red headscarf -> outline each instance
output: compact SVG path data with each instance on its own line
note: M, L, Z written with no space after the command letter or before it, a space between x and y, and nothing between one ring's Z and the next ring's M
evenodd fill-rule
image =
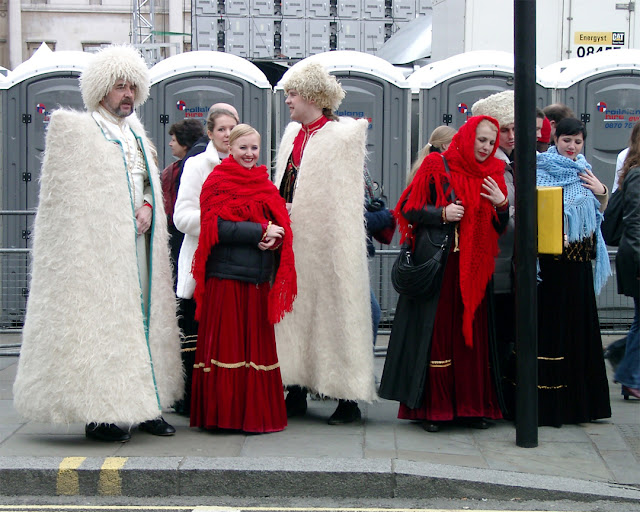
M280 261L273 285L269 293L268 315L270 323L274 324L280 321L286 312L291 311L297 291L297 286L290 221L285 202L278 190L269 179L266 167L262 166L246 169L229 156L213 169L203 186L200 198L201 212L201 229L198 246L194 257L193 274L196 281L196 289L194 295L197 307L196 318L199 318L204 292L206 261L212 249L218 242L218 218L236 222L249 221L264 224L270 221L284 228L285 232L282 243Z
M543 120L543 124L541 130L541 137L536 140L540 142L548 144L550 141L551 131L551 127L549 119L545 117Z
M494 259L498 252L497 240L499 236L491 222L496 216L495 207L479 194L484 191L482 185L486 177L491 176L496 182L506 198L507 191L504 179L504 162L494 157L498 144L496 143L490 156L483 162L476 161L474 149L477 125L484 119L494 124L499 134L499 126L496 120L487 116L470 117L453 138L449 148L443 155L432 153L425 158L412 182L402 195L395 210L397 212L423 208L428 203L432 203L431 194L432 186L436 193L435 207L444 207L451 202L449 195L444 193L443 184L449 182L457 200L461 201L465 209L464 215L459 224L460 274L460 288L464 306L463 321L463 333L467 347L473 345L472 327L474 314L484 297L487 284L494 271ZM413 238L412 229L405 217L400 214L397 218L402 240ZM446 158L451 174L447 175L442 158Z

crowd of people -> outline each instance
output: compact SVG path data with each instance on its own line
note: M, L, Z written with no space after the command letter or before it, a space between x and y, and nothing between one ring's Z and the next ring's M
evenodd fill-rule
M128 441L132 426L156 436L176 433L161 415L168 407L190 418L191 427L261 433L282 431L291 417L306 415L308 393L338 400L329 425L361 422L360 401L371 402L378 396L399 402L398 418L418 421L427 432L437 432L453 423L486 430L499 418L515 419L514 235L516 223L514 92L501 92L475 102L472 116L459 129L436 127L408 174L406 188L392 211L376 195L366 167L367 122L334 115L346 94L339 82L316 62L292 69L282 80L291 120L278 147L274 181L260 157L261 136L253 127L241 123L235 106L220 102L211 106L205 124L187 118L169 127L174 162L158 172L155 151L134 111L149 94L149 74L140 54L130 46L111 46L97 53L79 79L87 112L57 111L51 116L42 171L41 196L35 227L32 282L14 391L16 407L25 417L57 423L84 422L86 437L104 441ZM539 302L538 391L540 425L583 423L612 416L595 298L612 272L600 228L610 193L582 154L587 129L565 105L552 105L537 113L537 185L563 187L564 239L562 255L538 257ZM634 298L635 315L615 377L625 399L640 398L639 298L640 280L640 128L636 124L614 184L623 195L623 232L616 261L619 292ZM434 293L400 294L381 381L376 393L372 348L381 309L369 285L368 259L375 251L372 239L389 244L397 225L401 241L419 267L438 254Z

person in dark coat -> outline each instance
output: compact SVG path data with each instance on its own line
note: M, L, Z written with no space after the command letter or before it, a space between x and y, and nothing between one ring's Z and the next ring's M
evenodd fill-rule
M640 398L640 341L639 318L640 286L640 123L636 123L632 131L630 148L624 163L618 184L623 190L623 230L616 258L616 266L618 293L631 297L634 301L634 319L626 339L626 347L624 355L615 372L615 381L622 385L622 394L626 401L630 397Z
M497 419L502 417L495 364L492 358L490 319L487 307L487 289L494 270L498 236L505 229L509 216L509 206L504 178L504 163L494 157L499 126L496 120L487 116L474 116L455 135L449 148L443 155L432 153L424 161L412 182L402 195L395 210L403 242L411 241L416 265L424 263L433 251L431 247L443 245L447 256L440 288L436 295L413 298L401 295L397 307L379 392L381 397L400 401L399 418L423 420L423 428L429 432L437 432L445 422L459 420L476 428L488 428L489 424L484 418Z
M173 215L178 189L179 175L181 171L183 159L199 138L203 136L204 132L202 123L196 119L188 118L172 124L168 132L171 137L169 144L173 157L178 158L162 171L161 178L163 197L170 239L171 259L174 271L174 284L177 278L177 261L184 234L177 229L173 222Z

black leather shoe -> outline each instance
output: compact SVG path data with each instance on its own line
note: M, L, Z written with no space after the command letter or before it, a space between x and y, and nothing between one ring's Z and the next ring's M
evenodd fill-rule
M125 442L129 441L131 437L130 433L120 429L116 424L102 423L97 423L93 422L85 425L85 433L86 437L91 439L108 442Z
M436 423L426 420L422 423L422 428L426 431L431 433L435 433L440 431L440 425Z
M307 410L307 390L298 386L290 386L285 402L286 410L288 418L305 415Z
M361 412L356 401L339 400L339 403L335 411L329 419L328 422L329 425L339 425L361 421Z
M470 426L475 429L488 429L493 424L482 418L474 418L469 422L469 426Z
M168 424L161 416L153 420L149 420L139 424L138 429L145 432L158 436L170 436L174 435L176 431L174 427Z

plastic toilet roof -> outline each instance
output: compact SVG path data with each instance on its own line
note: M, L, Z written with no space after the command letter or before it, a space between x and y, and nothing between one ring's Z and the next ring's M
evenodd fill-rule
M510 74L514 74L514 53L498 51L473 51L456 55L446 59L430 63L413 72L407 79L414 93L422 89L430 89L447 80L460 75L477 71L499 71ZM536 67L537 83L546 87L551 86L540 67Z
M9 88L25 80L38 75L60 71L74 71L81 72L87 64L92 55L90 53L78 51L61 51L53 52L43 43L37 51L33 54L31 58L17 66L14 70L9 73L4 82L0 82L0 87Z
M412 73L407 80L414 91L421 89L429 89L455 76L476 71L501 71L512 74L514 70L514 57L512 53L499 51L475 51L459 54L443 60L430 63Z
M227 53L214 51L194 51L180 54L167 58L153 66L150 71L152 85L171 77L188 72L208 72L213 71L233 76L244 80L260 88L272 88L263 72L251 62L241 57Z
M294 70L304 65L309 62L318 62L323 65L328 72L355 71L381 78L401 88L407 88L408 84L401 71L385 60L370 54L354 51L331 51L313 55L302 60L290 68L283 76L274 89L282 89L282 84Z
M553 86L557 88L567 88L584 79L601 73L619 70L636 70L640 71L640 50L630 49L623 49L619 50L612 50L600 52L583 58L576 58L560 61L546 66L543 70L547 78L553 82Z

